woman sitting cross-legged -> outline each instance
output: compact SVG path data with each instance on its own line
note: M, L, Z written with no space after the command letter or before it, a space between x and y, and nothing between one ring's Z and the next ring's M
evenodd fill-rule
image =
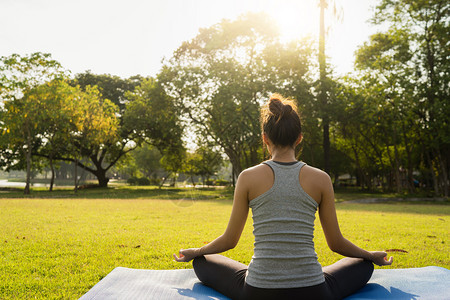
M261 123L263 140L271 155L271 159L243 171L237 180L232 211L229 222L224 234L203 247L180 250L178 255L173 255L176 261L187 262L193 259L193 267L200 281L227 296L234 299L341 299L352 294L365 285L371 277L374 263L381 266L392 264L393 258L387 259L387 253L382 251L367 251L358 247L343 237L339 228L335 207L333 187L330 178L325 172L296 160L295 149L302 139L301 124L295 103L275 93L261 110ZM254 246L254 254L248 266L217 254L234 248L237 244L247 219L249 208L252 208L255 241ZM317 209L328 246L333 251L346 257L332 265L323 267L319 264L313 241L315 213Z

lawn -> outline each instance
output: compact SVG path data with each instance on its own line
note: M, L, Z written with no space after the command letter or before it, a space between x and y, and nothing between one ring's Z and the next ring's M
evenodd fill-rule
M48 199L49 193L34 191L33 198L0 198L0 299L77 299L117 266L134 268L159 269L192 268L191 264L173 262L172 254L180 248L204 245L222 233L226 226L231 209L231 192L227 189L199 191L176 189L161 190L148 189L80 191L78 196L63 190L51 195L67 198ZM450 268L449 250L450 208L447 202L439 205L394 203L384 204L359 204L342 202L337 204L338 215L344 235L357 244L368 249L394 250L390 253L395 256L394 268L404 268L434 265ZM250 217L238 246L224 254L247 264L252 257L252 225ZM323 265L332 263L341 257L328 250L318 222L315 242L320 261ZM0 194L4 197L16 194L9 192Z

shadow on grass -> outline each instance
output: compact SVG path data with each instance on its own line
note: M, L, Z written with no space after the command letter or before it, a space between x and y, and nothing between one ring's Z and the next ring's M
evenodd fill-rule
M72 188L58 188L51 192L44 188L33 188L30 195L24 195L23 188L0 188L0 198L14 198L59 199L69 198L80 199L139 199L184 200L201 200L232 199L233 195L233 189L229 187L223 188L218 188L214 187L208 188L179 188L163 187L160 189L157 187L141 187L119 186L115 187L99 188L100 187L92 188L80 189L76 194Z
M23 188L0 188L0 198L54 199L138 199L149 200L153 199L166 200L175 200L177 205L188 205L192 202L204 200L230 200L230 204L233 197L233 187L190 188L156 187L152 186L142 187L120 185L106 188L91 188L81 189L76 193L70 188L59 187L52 192L45 188L33 188L30 195L24 195ZM338 209L352 211L367 211L405 213L436 215L450 215L450 201L446 199L436 201L429 198L423 198L423 201L416 199L413 201L408 198L396 198L396 194L368 193L355 192L351 191L347 193L343 190L339 190L336 195L337 202L336 206ZM375 203L351 203L353 200L375 198L382 200Z
M385 202L375 203L357 203L341 202L336 204L336 208L340 210L357 212L358 211L364 211L384 213L395 213L416 214L427 215L446 216L450 215L450 200L434 201L432 200L422 201L394 200L392 199ZM446 222L443 218L441 221Z

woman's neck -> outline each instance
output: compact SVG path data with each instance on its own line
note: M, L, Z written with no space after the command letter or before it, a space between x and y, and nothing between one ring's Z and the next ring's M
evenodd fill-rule
M272 148L271 151L271 156L273 161L285 162L289 162L296 161L295 152L295 150L291 147L286 147L284 148Z

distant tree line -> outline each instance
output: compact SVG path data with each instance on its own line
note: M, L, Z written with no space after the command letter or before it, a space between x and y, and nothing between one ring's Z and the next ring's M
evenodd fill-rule
M164 64L156 78L131 77L126 79L110 75L96 75L88 71L71 77L47 54L37 53L27 56L14 55L0 59L0 95L3 103L0 109L0 168L29 170L44 165L52 166L58 161L73 162L97 177L100 187L108 184L107 172L116 165L132 165L128 152L141 151L143 161L146 154L140 150L157 151L148 161L147 178L152 176L151 160L156 158L167 172L208 177L215 173L225 157L232 164L234 177L244 169L269 157L262 144L258 109L271 93L278 92L297 101L303 120L304 140L299 151L300 159L320 168L329 163L329 172L337 184L340 175L351 174L361 188L414 192L417 187L426 188L435 194L448 196L450 163L449 92L449 3L445 1L382 0L375 10L372 22L387 29L374 35L356 51L355 71L346 77L319 76L317 53L313 40L305 39L281 44L272 19L262 14L247 14L233 21L226 20L200 31L196 37L183 43ZM329 132L329 147L324 156L323 139L325 127ZM188 141L197 146L196 150L185 148Z
M369 40L356 51L355 73L351 76L342 79L335 89L336 104L335 146L350 158L362 186L370 188L378 181L384 189L400 191L405 188L414 191L414 185L425 185L433 189L435 195L449 195L450 146L450 103L449 86L450 65L448 60L450 53L449 41L450 3L442 0L424 1L401 0L395 1L383 0L376 8L372 22L388 29L371 36Z

